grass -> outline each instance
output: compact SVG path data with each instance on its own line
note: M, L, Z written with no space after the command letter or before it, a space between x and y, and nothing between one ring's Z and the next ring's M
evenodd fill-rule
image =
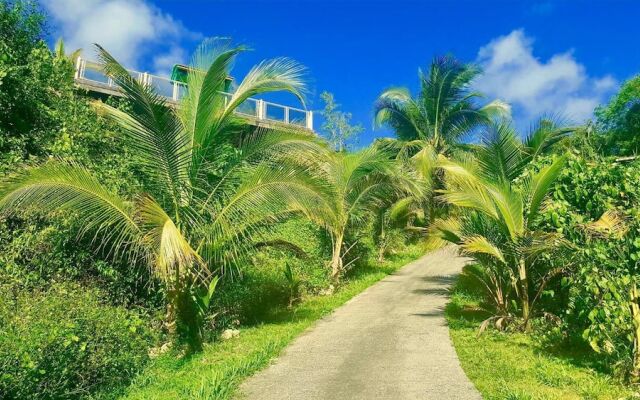
M331 296L310 297L292 308L280 307L272 313L260 324L242 327L239 338L209 344L201 354L189 358L181 359L169 354L159 357L136 378L123 397L128 400L169 399L231 399L241 382L246 378L264 367L283 350L285 346L317 320L328 314L365 289L420 255L418 248L411 247L401 254L392 257L381 265L374 265L360 269L346 280L342 286Z
M479 297L468 277L462 275L453 290L451 300L446 310L451 336L464 371L481 393L484 399L536 400L559 399L565 400L590 399L610 400L640 398L631 388L626 387L606 373L598 371L592 355L588 350L575 348L553 349L546 346L535 334L505 333L489 330L478 337L478 327L484 316L468 310L473 306L478 304Z

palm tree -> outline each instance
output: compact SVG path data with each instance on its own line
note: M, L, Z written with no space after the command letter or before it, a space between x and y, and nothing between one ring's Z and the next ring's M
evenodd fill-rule
M326 190L323 196L322 201L324 211L318 214L320 222L326 227L332 239L331 277L337 282L346 266L344 262L344 257L355 243L345 250L345 239L349 230L362 226L367 220L367 214L379 208L391 197L397 197L412 187L410 181L402 172L399 165L386 152L370 147L355 153L336 152L328 154L327 159L320 167L322 179L326 182Z
M221 94L233 60L245 48L232 46L228 39L212 39L204 42L195 53L192 72L188 78L188 93L177 109L169 107L153 88L137 81L107 52L98 45L98 51L106 72L120 88L130 105L125 111L97 102L99 111L120 125L134 156L131 167L145 175L135 197L125 198L105 187L89 170L78 164L54 160L34 168L23 170L0 184L0 210L15 212L32 206L46 213L63 210L78 219L83 227L82 233L93 235L96 246L105 250L112 256L145 262L165 287L167 299L167 318L171 332L197 350L201 347L202 305L209 301L199 301L202 295L211 296L216 276L234 265L251 249L253 239L265 225L298 210L314 210L309 203L316 198L307 183L305 162L324 149L311 135L290 131L260 131L239 137L237 132L248 127L234 115L234 110L250 96L271 91L286 91L302 99L304 84L302 80L303 68L291 60L281 58L265 61L252 68L231 96L225 99Z
M441 177L433 170L438 154L449 156L460 147L460 140L478 128L489 123L494 117L509 115L510 109L507 104L497 100L481 106L477 101L484 96L471 88L473 81L482 71L475 65L461 63L451 56L436 57L432 62L428 74L419 71L420 92L413 98L408 88L395 87L385 90L374 103L375 126L389 126L397 136L397 140L387 139L380 142L381 147L392 149L400 159L406 162L419 172L427 185L426 190L442 188ZM436 216L435 207L431 204L423 204L428 208L431 222ZM424 199L429 203L433 202L432 196L428 196Z
M493 116L509 114L509 105L497 100L482 106L478 105L477 100L483 97L481 93L471 90L471 83L482 71L474 64L462 64L451 56L436 57L432 62L428 74L419 71L420 91L416 98L412 97L409 90L403 87L395 87L385 90L379 97L374 105L375 121L376 126L386 125L392 129L400 141L416 146L425 141L439 154L445 154L465 136L481 125L488 124Z
M396 242L404 242L408 237L405 229L414 218L413 211L406 206L407 201L412 203L413 199L405 197L389 204L384 204L376 210L373 226L373 241L377 248L377 258L378 262L383 262L387 253Z
M446 187L439 196L441 200L457 208L459 214L435 222L431 229L431 241L443 240L459 245L462 252L474 258L483 268L478 277L485 287L498 313L484 324L495 321L499 327L514 316L509 310L511 293L515 294L522 319L522 327L528 331L535 304L549 279L563 269L549 269L544 257L565 248L566 243L560 234L544 232L536 229L535 223L544 200L563 166L564 160L561 156L534 174L526 174L526 167L539 155L547 151L567 132L569 128L556 128L547 120L543 120L522 144L511 126L504 124L492 126L485 134L485 141L476 151L475 157L459 161L452 161L440 156L439 165L445 172Z
M68 54L67 55L64 40L61 38L59 38L54 45L54 49L53 53L56 59L66 59L74 65L79 57L80 57L83 49L77 49Z

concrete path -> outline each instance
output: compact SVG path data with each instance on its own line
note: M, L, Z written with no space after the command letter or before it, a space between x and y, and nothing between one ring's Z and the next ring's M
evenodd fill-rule
M240 397L252 400L322 400L391 399L395 400L414 399L461 400L482 398L462 371L451 342L443 313L447 298L448 288L464 264L464 259L457 257L451 247L427 255L380 281L319 322L295 340L273 364L249 379L242 385Z

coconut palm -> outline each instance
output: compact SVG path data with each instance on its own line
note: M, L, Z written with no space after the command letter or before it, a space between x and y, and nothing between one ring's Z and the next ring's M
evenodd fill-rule
M463 64L451 56L436 57L432 62L428 73L419 72L420 91L414 98L407 88L395 87L385 90L379 97L374 105L375 126L389 126L394 132L398 140L388 139L379 144L386 148L393 149L400 159L413 166L428 184L425 189L441 188L442 184L440 177L433 171L437 155L441 154L449 156L460 146L460 140L481 126L489 123L494 117L509 115L509 105L497 100L481 106L478 101L484 96L471 88L472 82L482 71L474 64ZM429 214L432 221L436 216L436 210L433 204L424 204L430 209ZM432 196L426 196L426 201L432 203Z
M383 262L387 253L391 250L394 245L398 243L404 243L408 238L406 228L411 220L416 219L412 211L404 204L408 202L413 202L413 199L405 196L389 205L385 204L376 211L373 226L373 241L377 249L377 258L378 262Z
M350 230L356 229L366 223L368 213L381 208L389 198L396 198L412 188L412 184L400 168L399 164L389 157L389 154L374 147L370 147L355 153L336 152L328 154L326 162L320 165L322 179L326 182L326 191L322 197L325 211L318 213L320 222L327 228L332 240L331 276L336 282L348 265L344 263L344 258L355 243L345 249L345 239Z
M132 167L143 175L143 183L134 197L125 198L107 188L86 168L78 164L54 160L18 173L0 184L0 211L13 212L32 207L47 212L64 211L78 219L83 227L82 233L92 235L96 246L107 251L110 255L145 262L165 287L167 299L167 319L172 331L197 351L201 345L202 305L207 305L215 284L215 277L234 265L251 249L253 239L263 227L296 210L318 210L307 203L314 199L303 163L324 149L310 135L293 131L261 131L238 137L248 126L234 115L234 110L250 96L271 91L286 91L302 99L304 88L302 78L303 68L291 60L281 58L263 62L252 68L228 99L221 95L233 61L245 48L232 46L228 39L212 39L204 42L195 53L186 96L177 109L168 106L152 87L138 82L104 49L97 47L105 71L120 88L130 106L124 111L101 103L97 104L99 111L120 125L133 154Z
M526 174L525 169L538 155L549 149L551 144L558 141L560 129L551 129L552 123L544 122L522 143L511 126L504 124L492 126L485 135L485 142L477 149L475 157L457 161L452 161L440 156L439 165L445 172L446 187L439 196L441 200L457 208L458 214L435 222L431 229L432 241L442 240L459 245L462 252L474 258L484 269L477 275L485 287L497 311L496 315L485 322L495 321L498 326L503 326L506 321L514 319L510 301L512 294L517 301L523 328L528 331L536 302L549 279L561 270L548 268L544 257L565 248L566 243L560 234L544 232L536 229L535 223L544 200L563 166L563 157L558 158L534 174Z
M497 100L482 106L477 101L482 98L482 94L471 89L472 82L482 71L474 64L463 64L451 56L434 58L427 74L419 70L420 92L416 97L412 97L410 91L403 87L395 87L385 90L379 97L374 105L375 121L376 126L388 126L393 130L399 140L414 146L420 146L420 141L428 142L438 154L445 154L465 136L481 125L489 123L494 116L509 114L509 106Z

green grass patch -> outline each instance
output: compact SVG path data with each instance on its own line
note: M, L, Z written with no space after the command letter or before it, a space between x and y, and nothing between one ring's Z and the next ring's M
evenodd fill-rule
M372 265L360 268L347 278L338 290L332 296L319 296L307 298L292 308L277 306L265 315L265 320L256 325L240 327L240 337L224 341L220 341L207 345L202 353L191 357L179 359L175 354L166 354L156 359L136 378L123 397L125 399L228 399L232 397L240 383L247 377L268 365L269 361L278 355L288 343L319 319L328 314L371 285L421 255L418 247L410 247L401 254L390 257L388 261L380 265Z
M478 336L478 325L487 316L480 312L471 310L478 305L479 295L472 282L466 276L461 276L453 290L452 297L446 311L451 336L464 371L481 393L484 399L536 400L559 399L565 400L592 399L610 400L640 398L631 388L625 386L618 380L599 370L592 354L587 349L571 348L551 348L534 334L506 333L489 330Z

